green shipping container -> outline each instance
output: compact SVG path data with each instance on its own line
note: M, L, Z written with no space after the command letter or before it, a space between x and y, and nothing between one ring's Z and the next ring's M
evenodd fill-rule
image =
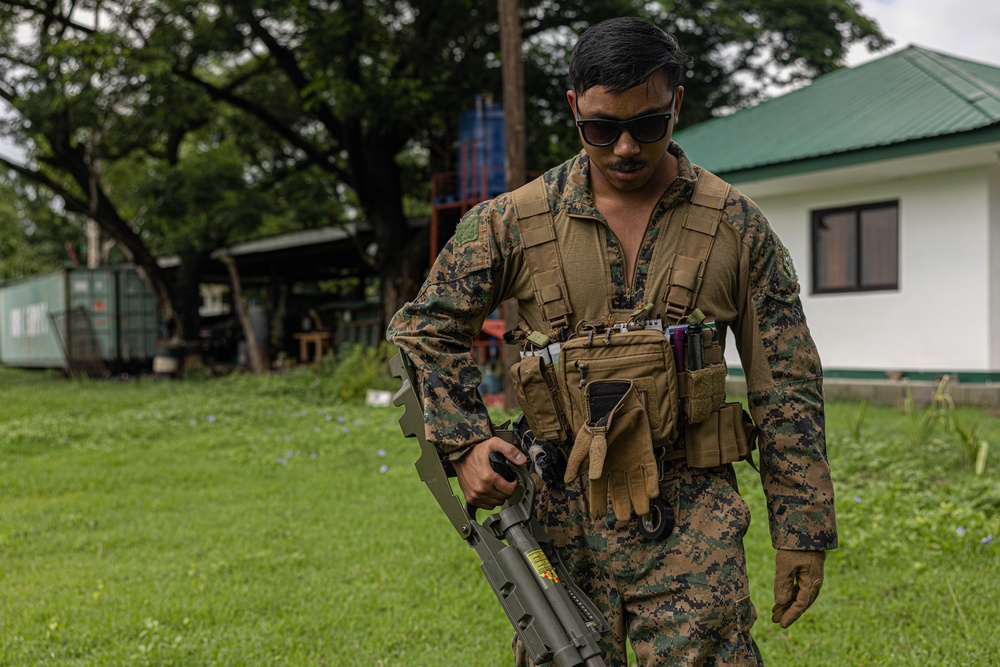
M88 371L99 366L114 370L145 366L152 359L158 334L158 317L155 299L131 266L93 269L73 268L0 287L0 364L11 366L49 368L82 368Z

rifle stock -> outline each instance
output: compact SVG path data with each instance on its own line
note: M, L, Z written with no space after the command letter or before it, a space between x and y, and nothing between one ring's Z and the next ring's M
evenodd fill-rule
M401 352L390 361L391 373L400 380L401 386L394 398L394 404L406 408L399 420L404 436L418 438L422 452L416 464L421 479L428 487L456 530L482 559L481 569L535 665L552 661L558 667L606 667L597 641L609 626L600 611L572 581L552 542L532 512L536 486L527 465L511 467L518 479L517 490L499 512L488 516L482 523L477 521L475 508L465 508L448 481L449 474L435 446L427 440L421 400L417 393L414 368ZM494 427L495 435L514 442L511 431Z

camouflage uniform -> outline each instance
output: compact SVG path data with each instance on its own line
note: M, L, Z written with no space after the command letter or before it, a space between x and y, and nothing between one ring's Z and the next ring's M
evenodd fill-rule
M749 524L749 510L739 494L731 465L692 471L682 462L668 463L660 489L677 514L677 527L669 538L655 544L639 539L635 520L616 522L613 511L596 520L590 518L586 475L563 488L542 488L538 503L539 516L577 582L601 608L613 628L603 642L608 665L626 665L624 642L628 638L643 665L753 665L762 663L749 631L757 615L750 603L742 541ZM753 201L731 190L696 305L737 345L746 376L750 409L760 432L760 465L773 547L800 550L832 550L837 545L832 486L825 448L821 367L798 297L798 285L788 254ZM394 316L387 335L416 365L424 403L428 437L449 460L459 458L468 448L490 437L487 411L474 390L482 378L468 351L485 318L507 298L518 298L521 317L535 330L549 330L535 303L523 257L510 193L476 206L460 222L455 235L438 258L418 297ZM630 313L662 276L650 275L654 250L667 251L677 242L677 225L668 225L672 212L690 198L700 171L674 142L668 148L678 159L680 173L654 210L638 258L633 285L626 285L622 248L594 204L588 184L590 162L584 151L543 176L552 211L582 235L597 228L606 243L608 286L577 290L568 285L575 318L600 319L609 311ZM528 660L515 640L519 666ZM563 252L564 265L575 257Z

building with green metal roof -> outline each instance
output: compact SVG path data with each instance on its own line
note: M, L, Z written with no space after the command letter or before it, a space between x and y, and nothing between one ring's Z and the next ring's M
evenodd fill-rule
M828 376L932 378L951 373L966 381L1000 382L1000 66L963 60L914 45L872 61L820 77L809 85L747 109L676 132L674 137L693 161L728 180L760 205L792 256L798 271L803 303Z
M817 79L813 84L726 117L711 120L676 134L687 150L699 154L706 168L730 180L747 181L818 170L1000 141L1000 68L962 60L911 45L898 52L851 69L842 69ZM740 150L729 150L736 143Z

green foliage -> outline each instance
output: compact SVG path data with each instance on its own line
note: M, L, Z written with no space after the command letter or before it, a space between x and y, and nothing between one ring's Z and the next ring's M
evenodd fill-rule
M245 374L209 381L68 382L55 373L0 370L0 550L4 559L0 582L0 664L11 665L365 665L436 667L442 664L491 665L510 663L510 629L479 569L475 554L455 533L412 467L419 448L399 433L397 408L371 408L335 397L334 368L263 377ZM753 630L767 663L791 667L992 665L1000 638L1000 580L989 575L1000 567L1000 522L1000 480L993 471L974 476L956 449L931 441L914 450L905 433L909 417L896 408L868 406L862 442L847 427L858 404L828 403L828 447L836 490L841 544L827 559L825 584L816 604L791 629L780 631L767 618L772 599L773 559L759 479L748 465L737 469L744 496L755 518L746 540L752 595L761 616ZM1000 421L978 409L956 406L962 423L976 423L978 437L994 441L1000 434Z
M297 0L279 0L258 6L232 1L212 3L159 0L140 3L76 3L57 13L31 3L0 3L0 35L7 35L0 53L0 75L13 115L0 121L0 131L28 147L29 163L19 174L62 195L66 210L93 215L111 236L136 247L191 257L195 250L280 231L323 225L362 215L374 225L379 247L373 262L393 295L410 289L421 268L401 260L418 240L404 216L427 211L429 174L454 168L458 112L472 108L477 93L502 99L496 4L465 0L380 0L339 4L334 12ZM692 124L716 112L751 103L770 84L803 80L837 67L853 43L881 49L888 41L851 0L742 0L738 2L637 2L633 0L531 0L522 4L528 114L528 166L545 169L579 149L565 97L567 59L576 36L591 24L610 17L637 14L655 18L695 59L687 85L684 122ZM152 275L159 270L148 257L144 269Z
M873 52L892 45L875 22L861 13L853 0L740 0L733 2L694 0L664 0L648 3L592 2L583 11L575 7L567 11L568 21L557 13L544 17L546 2L540 2L524 26L528 56L525 73L529 122L541 118L541 123L528 122L528 166L545 169L577 151L580 144L565 99L566 67L575 37L588 26L607 18L632 14L650 17L662 28L675 36L682 50L694 59L684 78L685 96L679 123L686 128L715 116L754 104L774 89L802 83L841 67L851 45L863 44ZM557 25L569 26L569 30L555 31Z
M505 620L496 616L493 596L482 587L474 553L462 545L413 471L414 447L400 436L395 409L366 409L358 404L318 398L302 376L265 378L244 374L210 382L66 382L53 375L0 370L0 487L0 550L5 556L0 582L0 665L125 665L437 665L442 641L458 664L479 664L483 656L504 656ZM468 615L482 619L476 635L468 634Z
M54 215L45 200L39 200L35 192L20 192L5 179L0 178L0 281L7 279L21 279L58 269L66 264L70 259L66 249L66 243L78 249L82 243L82 231L75 221Z
M183 148L183 159L176 162L157 160L138 154L119 160L109 171L107 179L109 190L118 200L125 215L148 236L151 249L158 255L202 253L206 255L217 248L252 236L272 206L270 199L248 186L247 166L233 139L225 136L224 131L216 131L214 141L200 141L211 132L194 132Z
M937 424L947 419L948 411L954 408L954 404L946 389L948 381L947 375L939 383L928 406L922 409L917 406L914 400L911 386L908 382L904 384L904 396L903 411L909 416L910 421L908 430L911 444L915 447L921 447L926 445Z
M340 352L336 357L324 359L324 366L331 365L333 369L327 379L333 385L336 398L345 401L356 401L365 399L367 390L372 389L390 390L396 388L396 382L388 375L388 361L397 351L387 343L383 342L376 346L365 347L355 344L345 351Z
M746 106L760 100L768 88L804 82L841 67L850 45L863 44L874 52L892 45L874 21L860 13L857 3L850 0L741 0L734 2L706 2L699 0L682 0L678 2L661 2L662 10L659 14L664 26L672 26L681 48L694 58L694 66L686 79L685 110L681 121L687 125L692 125L720 112Z
M953 412L949 414L952 431L958 436L962 449L964 462L974 466L977 475L981 475L985 472L990 444L987 440L981 439L978 434L980 423L974 423L970 428L966 428L957 414Z
M868 404L867 400L862 400L859 405L857 413L855 414L850 422L850 432L852 439L856 442L861 442L865 416L867 410Z
M908 430L911 445L915 448L924 448L929 444L939 424L944 424L948 435L956 438L961 460L965 464L973 467L978 476L985 472L989 449L989 441L979 437L979 422L973 423L971 427L966 427L947 388L949 377L945 375L939 382L934 392L929 405L921 408L916 405L910 384L904 385L905 396L902 411L909 417Z
M753 631L768 664L803 666L988 665L1000 633L990 619L1000 612L999 587L985 574L1000 566L1000 553L992 541L1000 536L1000 479L993 473L975 477L954 445L931 437L919 448L910 439L911 416L893 407L867 406L862 439L854 437L850 427L861 410L858 403L827 403L827 445L835 485L840 547L827 555L825 584L816 604L788 631L780 631L764 617ZM760 612L770 608L774 552L768 548L767 515L755 472L739 466L741 488L755 519L747 538L752 594ZM1000 421L976 408L956 406L953 413L966 420L979 420L981 438L1000 437Z
M396 353L395 348L384 342L376 346L348 345L337 354L327 354L319 365L312 366L299 366L288 371L261 378L246 372L238 372L226 378L225 382L231 383L239 391L245 391L269 398L278 402L288 397L304 404L325 405L330 403L343 404L356 404L364 401L368 390L396 390L398 383L389 375L388 360ZM208 374L202 373L196 377L186 377L192 380L218 382Z

